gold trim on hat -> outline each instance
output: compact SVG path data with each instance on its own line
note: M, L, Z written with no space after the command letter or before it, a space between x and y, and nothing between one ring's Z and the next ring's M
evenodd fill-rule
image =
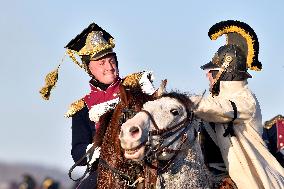
M103 32L99 31L93 31L87 35L85 46L78 52L78 55L88 55L92 56L97 53L107 49L111 49L115 46L113 38L110 38L109 42L106 41L103 37Z
M66 53L67 53L74 63L78 65L78 66L86 71L87 71L87 66L81 62L78 61L75 55L75 54L79 54L75 51L70 49L67 49Z
M108 49L112 49L115 47L115 43L113 38L110 38L108 42L103 38L103 33L100 31L92 31L87 36L85 45L80 51L70 50L72 49L67 49L67 53L74 63L78 65L81 68L88 72L88 69L86 64L84 64L80 61L78 61L75 55L81 56L80 57L85 55L90 56L90 58L103 51Z

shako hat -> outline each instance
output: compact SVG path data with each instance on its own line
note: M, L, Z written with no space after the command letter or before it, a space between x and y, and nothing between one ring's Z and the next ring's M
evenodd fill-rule
M109 54L116 54L113 50L115 46L114 38L107 32L95 23L92 23L73 39L65 46L66 52L75 64L77 64L81 68L83 68L90 76L90 72L88 68L88 64L90 60L97 60ZM60 63L59 66L53 71L47 74L45 78L45 84L40 91L42 98L48 101L50 96L51 91L54 87L58 79L58 72L60 67ZM79 56L80 60L77 60ZM63 57L62 63L64 59Z

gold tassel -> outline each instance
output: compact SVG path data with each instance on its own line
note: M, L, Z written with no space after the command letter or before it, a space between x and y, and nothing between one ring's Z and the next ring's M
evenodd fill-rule
M47 74L45 78L45 84L43 88L39 91L43 99L48 100L49 100L49 99L51 92L51 91L54 87L58 79L58 71L60 66L57 66L59 67L55 70Z

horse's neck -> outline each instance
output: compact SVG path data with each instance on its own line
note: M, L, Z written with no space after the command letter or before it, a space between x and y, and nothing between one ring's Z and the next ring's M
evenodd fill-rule
M182 151L179 153L177 155L173 162L173 165L170 170L173 171L175 171L183 166L187 166L189 164L193 164L189 166L191 169L198 170L200 169L200 165L205 163L204 162L202 152L199 144L197 138L196 134L194 127L193 128L190 124L190 128L187 133L188 138L186 142L184 143L182 147Z
M157 188L206 188L209 186L208 177L209 179L208 171L204 163L202 152L198 141L195 135L194 128L195 127L191 127L187 133L188 135L188 140L184 144L181 152L177 154L177 155L172 164L165 173L159 175L159 180L157 183Z

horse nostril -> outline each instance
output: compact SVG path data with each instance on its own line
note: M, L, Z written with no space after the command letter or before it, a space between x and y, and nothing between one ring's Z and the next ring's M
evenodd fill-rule
M134 126L130 128L129 131L132 137L136 138L137 136L140 132L139 128L135 126Z

